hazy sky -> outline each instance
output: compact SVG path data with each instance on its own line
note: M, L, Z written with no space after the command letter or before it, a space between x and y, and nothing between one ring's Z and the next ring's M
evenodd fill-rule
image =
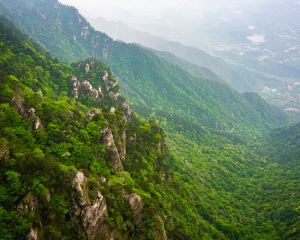
M163 9L181 9L185 10L200 6L202 1L204 0L147 0L60 0L60 2L67 4L76 6L87 13L95 15L99 15L99 11L111 9L109 10L121 9L136 13L154 13L155 9L159 11ZM215 1L217 0L212 0Z
M79 9L82 14L89 19L98 17L102 17L108 20L120 20L128 23L130 22L143 21L143 18L147 17L149 21L162 18L166 19L166 15L177 15L177 16L191 19L196 18L204 12L215 12L210 10L218 9L224 12L241 12L242 9L247 9L253 5L257 5L262 3L271 2L296 1L300 1L300 0L58 0L63 3L74 6Z
M214 7L215 3L222 2L222 6L224 8L233 2L254 1L252 0L226 0L228 1L220 0L149 0L60 0L60 2L77 7L80 11L85 17L90 18L103 17L110 20L117 20L128 21L132 18L140 17L159 18L163 16L167 13L179 14L183 16L190 17L200 14L204 9L206 10L211 7Z
M209 42L206 38L208 33L214 35L218 33L224 36L229 32L235 33L237 28L240 32L241 25L247 31L247 27L252 26L257 26L259 20L263 18L265 22L273 22L273 18L272 11L280 9L282 5L277 5L289 2L300 3L300 0L58 0L62 3L74 6L78 9L80 13L90 21L99 17L109 20L120 21L136 29L144 31L186 44L195 46L199 43L202 47L202 42ZM269 21L265 16L272 16ZM256 16L252 13L260 13Z

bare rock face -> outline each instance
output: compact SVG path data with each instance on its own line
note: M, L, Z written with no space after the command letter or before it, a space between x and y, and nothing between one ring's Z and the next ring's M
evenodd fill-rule
M97 194L96 200L91 203L88 196L87 179L82 172L77 172L74 177L72 184L73 188L73 200L72 213L71 217L74 222L79 224L83 229L88 240L95 240L93 239L106 240L111 239L112 234L108 226L104 222L108 215L107 207L106 202L104 197L99 190Z
M11 100L11 104L16 108L17 112L23 116L23 117L27 117L28 115L24 105L24 101L22 97L18 96L16 96Z
M94 88L90 82L86 80L82 82L79 81L77 77L73 76L71 79L73 90L72 89L72 94L76 100L77 98L78 100L80 92L83 92L91 96L95 99L99 101L101 96L103 95L102 92L100 85L98 89L98 90Z
M114 114L116 110L114 107L111 107L110 110L110 112Z
M132 113L132 112L131 108L130 108L128 103L125 101L122 103L122 108L124 112L125 116L126 121L127 120L131 117Z
M83 28L81 33L81 37L82 35L84 39L87 39L90 33L89 31L89 27L87 26L86 26L84 27Z
M73 76L71 79L72 84L73 88L72 95L73 93L74 98L78 99L79 95L79 91L80 85L81 84L77 77Z
M35 131L42 128L42 124L40 119L37 117L34 122L32 126L33 130Z
M86 80L82 82L81 85L82 90L84 91L94 98L94 99L99 100L99 93L97 89L93 88L92 84L88 81Z
M17 208L17 209L20 213L24 213L30 211L36 211L36 210L38 206L38 200L36 196L35 196L33 192L28 192L18 205Z
M102 78L104 82L107 82L108 80L109 75L107 71L104 71L104 74Z
M75 198L77 204L81 207L85 206L85 205L87 202L86 198L88 197L85 194L84 188L86 187L87 180L83 173L81 172L77 172L75 175L74 179L72 184L75 191L76 189L74 198Z
M101 175L100 180L102 184L106 184L107 183L107 179L103 176L102 177Z
M87 63L85 67L85 73L87 74L90 70L90 65Z
M125 192L125 196L128 201L129 204L131 208L134 213L134 222L135 224L139 224L140 223L142 219L143 203L141 196L137 195L138 194L133 194L129 195L126 193Z
M29 111L29 117L33 119L32 129L35 131L39 129L42 129L43 127L41 121L35 114L36 110L34 108L30 108Z
M116 100L116 101L121 97L121 93L120 92L116 92L112 91L110 93L109 91L109 96ZM110 87L107 87L108 92L110 89Z
M38 201L38 199L33 192L28 192L18 205L17 208L18 212L22 214L29 212L36 212L37 209L39 204ZM26 235L25 238L27 240L38 240L38 232L39 232L37 227L32 227Z
M99 225L104 221L107 216L107 206L105 200L103 196L100 192L98 192L96 201L92 204L89 205L84 208L83 218L83 222L82 223L85 230L88 236L93 236L97 235L97 230L98 230L100 226Z
M95 109L97 108L94 109L90 112L87 114L88 119L91 120L96 116L100 114L100 113L99 109Z
M124 162L126 158L126 152L127 138L125 128L122 133L121 138L122 143L119 148L119 155L122 162Z
M72 89L72 94L76 100L77 99L78 99L80 94L83 93L87 94L91 96L96 100L100 102L105 93L106 94L116 101L119 105L123 111L125 115L125 120L129 119L132 113L132 111L128 103L120 96L122 96L119 90L119 85L118 81L114 79L110 79L108 71L105 70L103 75L102 78L102 83L100 84L95 88L92 85L88 80L83 80L85 81L81 82L79 80L75 75L71 79L73 91ZM84 69L86 74L91 71L92 65L93 67L93 62L86 64ZM114 112L115 108L111 106L111 112Z
M27 234L25 238L27 240L38 240L38 229L36 228L31 228L29 232Z
M114 171L122 171L123 169L122 161L121 160L118 150L115 144L114 139L112 132L110 128L104 128L106 129L102 129L101 133L102 137L102 142L105 146L109 155L109 156L112 161L112 166Z

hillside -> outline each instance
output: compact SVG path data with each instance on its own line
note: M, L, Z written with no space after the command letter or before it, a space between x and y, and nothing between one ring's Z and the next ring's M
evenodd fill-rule
M4 19L0 18L0 42L2 50L0 56L0 89L1 93L0 104L0 225L1 239L109 239L122 237L124 239L145 239L146 235L164 239L165 232L160 207L152 191L158 194L167 184L169 171L167 166L168 156L162 131L155 123L145 121L136 117L130 110L122 97L116 97L119 93L116 81L106 66L94 60L88 60L72 65L63 64L54 59L29 40ZM93 88L97 83L99 91ZM158 223L160 227L152 228ZM148 171L142 174L144 168Z
M275 131L269 136L268 135L267 141L269 144L270 152L272 152L273 156L276 160L281 161L282 163L291 161L294 162L299 162L300 158L300 124L297 124L297 125L290 127L279 129Z
M295 65L285 66L291 61L297 61L297 57L281 60L279 64L272 60L273 57L279 57L284 52L285 56L293 53L298 48L294 46L290 49L285 44L283 36L273 38L283 42L283 46L276 45L272 46L273 50L265 49L259 45L257 46L253 43L248 46L245 42L238 46L233 42L226 47L227 43L218 45L213 43L213 39L207 40L214 50L212 55L198 48L184 45L180 43L133 29L120 22L108 21L102 18L90 19L97 30L104 32L117 39L130 43L137 43L150 48L160 51L172 53L174 55L198 66L204 67L214 72L233 88L241 92L247 92L252 91L256 92L270 103L278 106L285 110L293 117L299 118L295 112L299 108L298 89L294 83L298 82ZM236 21L232 20L231 24L227 25L226 31L230 32L230 28L235 28ZM224 37L220 32L226 35L223 29L218 26L214 26L220 36ZM235 31L239 34L243 35L247 25ZM205 38L205 34L198 32L201 36L197 41L200 42ZM282 77L287 72L292 72L293 77ZM280 54L276 47L283 48L285 46L287 51L282 50ZM279 56L272 56L273 51L277 51ZM208 26L203 26L196 29L203 29ZM287 88L289 82L292 89ZM276 89L275 94L271 89ZM198 31L194 29L195 34ZM159 56L163 55L158 52ZM232 15L227 17L232 18ZM286 12L290 10L285 9ZM265 43L268 45L269 41Z
M7 6L19 6L10 11L18 25L55 56L76 63L62 63L52 57L21 33L5 20L1 19L0 86L1 95L0 125L0 234L7 239L24 239L24 234L39 234L34 239L156 239L202 239L297 240L300 234L298 205L299 201L299 181L297 168L290 168L286 172L285 164L275 161L261 145L259 137L270 133L272 129L285 123L285 116L267 104L257 94L249 93L241 95L224 84L206 77L213 76L209 71L205 76L197 77L194 69L185 70L181 62L166 61L156 56L153 52L138 46L114 41L107 36L93 30L74 8L63 6L54 0L0 1ZM166 132L165 135L156 121L145 121L131 110L131 106L144 116L159 119ZM91 43L109 44L109 48L91 48ZM76 40L80 47L77 56L72 41ZM113 69L100 62L96 58L105 60ZM58 42L66 44L65 48L59 49ZM112 72L117 73L118 78L113 76Z
M97 30L104 32L117 39L130 43L137 43L150 48L160 51L165 51L171 53L196 65L204 67L214 72L223 79L233 88L241 92L252 91L261 92L263 86L266 85L275 87L281 84L276 78L268 77L245 67L244 66L226 62L222 58L213 56L204 51L194 47L184 45L177 42L166 40L161 37L153 35L133 29L119 22L108 21L102 18L98 18L91 21Z
M13 17L13 21L57 58L70 61L79 60L83 57L93 56L107 63L119 79L124 94L132 105L134 109L145 116L153 112L160 117L170 116L175 124L177 129L186 129L185 122L198 125L203 128L219 132L225 135L236 135L249 136L259 134L260 130L267 130L279 126L285 121L279 111L270 107L261 99L257 96L256 101L268 108L266 112L259 108L242 95L239 94L228 87L210 80L203 76L196 77L176 66L165 61L149 51L136 45L114 41L105 34L95 31L76 9L62 5L55 1L46 0L40 1L31 0L21 1L17 0L11 1L1 0L1 2L8 10Z

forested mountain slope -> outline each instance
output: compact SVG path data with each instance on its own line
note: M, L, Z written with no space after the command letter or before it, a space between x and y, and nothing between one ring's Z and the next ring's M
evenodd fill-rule
M249 136L257 134L262 130L266 130L278 126L285 121L278 111L269 106L257 96L253 95L257 103L249 102L247 97L239 94L225 85L211 81L202 75L196 77L180 68L165 61L146 49L130 44L114 41L105 34L95 31L76 9L62 5L55 0L28 0L24 1L16 0L1 0L0 2L7 8L13 21L55 56L63 60L72 61L92 56L104 60L119 78L124 93L135 110L145 115L153 112L162 117L171 116L173 122L177 129L182 130L186 128L186 122L227 135L231 134ZM256 105L263 106L263 109Z
M250 91L261 92L264 86L269 86L276 87L282 85L283 83L273 77L268 76L264 74L236 63L230 63L223 60L222 58L213 56L204 51L194 47L187 46L177 42L166 40L166 39L133 29L119 22L108 21L104 19L98 18L97 19L91 20L93 25L98 30L104 32L117 39L130 43L137 43L150 48L160 51L167 51L177 56L198 66L201 66L211 70L228 83L233 88L241 92Z
M271 152L273 152L276 159L282 162L297 161L298 161L299 164L300 156L300 124L290 127L284 128L273 132L267 139L271 144L269 145Z
M93 239L94 233L114 233L114 239L265 239L273 240L296 239L299 235L299 224L297 171L287 172L270 158L266 151L261 151L243 144L241 140L252 142L252 138L269 131L274 126L279 126L286 119L277 110L270 107L255 94L240 95L223 84L203 78L198 78L186 72L181 68L162 60L143 48L113 41L105 35L95 32L88 26L88 35L81 29L86 23L80 15L70 18L76 11L72 8L62 6L56 1L0 1L6 4L19 4L12 16L34 38L36 33L46 36L44 46L55 54L58 39L69 45L69 40L75 38L87 45L88 57L91 52L90 43L90 34L95 34L99 40L106 39L112 45L106 59L118 74L122 86L127 87L124 91L139 112L162 120L167 132L170 155L165 147L163 134L157 123L144 121L131 112L124 98L120 97L117 81L106 66L91 58L71 65L59 63L26 39L10 25L1 24L1 47L6 50L1 52L1 95L1 177L0 222L1 236L8 236L7 239L22 239L32 226L33 233L37 231L53 239L86 239ZM102 195L106 201L108 216L93 228L81 228L90 226L85 217L88 209L96 204L101 211L103 206ZM15 209L18 202L28 206L28 199L39 199L39 210L26 212L22 215ZM79 198L74 202L89 201L80 218L73 210L74 194ZM111 129L115 147L107 147L111 136L107 126ZM126 158L120 165L124 155L124 128L126 137ZM76 29L78 35L67 34L67 29ZM103 48L99 48L99 57L103 59ZM64 34L50 34L53 29ZM32 130L38 121L40 129ZM25 105L25 119L22 114ZM73 22L68 28L62 27ZM49 12L55 16L50 19ZM16 222L20 228L14 228ZM56 56L62 55L58 50Z
M169 184L168 155L162 131L156 123L143 121L132 113L125 100L120 96L118 85L107 66L92 59L69 65L60 63L47 54L18 31L11 24L1 17L0 22L0 136L0 239L146 239L146 237L164 239L165 234L163 214L164 208L159 205L161 201L155 200L160 192Z
M2 17L0 23L0 39L1 47L0 64L1 90L0 119L1 130L0 135L0 232L3 239L85 239L243 239L253 239L260 236L266 239L278 239L271 221L264 218L256 219L255 210L257 206L249 201L252 194L249 182L253 173L252 164L262 165L262 161L242 146L227 145L219 148L196 145L187 138L178 136L174 140L179 148L174 153L178 153L177 160L171 158L165 146L163 133L155 122L146 122L138 118L131 112L123 98L119 96L118 84L106 66L92 59L70 65L59 63L20 33ZM190 160L178 161L186 153L190 155Z

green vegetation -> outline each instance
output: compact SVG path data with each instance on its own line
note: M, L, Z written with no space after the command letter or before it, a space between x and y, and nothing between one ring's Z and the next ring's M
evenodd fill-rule
M251 99L240 94L223 84L216 81L216 77L211 73L206 73L196 76L171 63L162 59L151 51L135 45L115 41L103 33L95 31L85 19L80 15L76 9L62 5L55 1L46 0L42 1L28 0L24 1L16 0L0 0L11 16L11 20L43 46L56 57L65 61L77 61L83 58L92 56L107 63L120 80L122 91L135 110L144 116L154 113L160 117L171 117L171 125L182 131L188 129L188 125L197 125L203 128L219 132L228 137L232 135L245 136L243 141L247 140L249 136L254 137L275 127L279 127L285 121L285 117L280 114L278 110L269 106L257 95L253 95Z
M93 202L99 189L107 201L108 217L104 223L115 232L115 239L160 239L165 229L168 239L298 239L300 233L299 222L299 173L297 154L299 135L293 130L284 131L264 141L258 139L285 122L285 116L267 104L255 94L249 93L241 95L220 82L196 76L194 72L186 72L183 68L162 60L146 49L113 41L105 35L94 31L73 8L63 6L54 0L0 1L13 13L16 2L22 11L14 14L16 23L55 56L64 60L81 60L74 64L60 63L29 40L4 19L1 19L0 44L0 93L0 234L7 239L22 239L31 227L38 226L41 230L41 239L86 239L82 226L70 219L72 209L72 179L77 171L82 171L88 179L86 198ZM82 58L93 56L105 60L120 78L122 89L136 111L146 117L159 119L166 132L167 149L164 135L157 121L146 121L134 114L126 123L120 104L106 93L100 104L87 94L81 94L78 100L73 99L71 77L76 76L81 80L88 80L94 87L100 82L106 70L109 74L110 81L117 82L108 67L92 58L83 62ZM124 129L129 140L126 149L126 159L123 163L124 171L112 171L111 158L101 141L101 130L107 127L111 128L117 148L122 148L124 143L122 135ZM136 224L130 207L124 196L124 191L130 194L137 194L142 197L144 205L141 224ZM38 198L39 205L37 210L20 213L16 207L29 192ZM293 160L287 164L282 157L275 159L275 150L286 146L292 146L287 155L294 151ZM36 115L43 125L35 131L32 127L35 118L27 114L34 107ZM95 108L100 109L97 117L89 119L88 114ZM84 65L94 62L90 72L84 71ZM107 179L108 185L101 182L102 175ZM115 115L109 111L113 105L116 109ZM62 27L57 28L57 15ZM89 34L85 36L86 30L87 25Z
M166 165L167 153L156 148L157 143L164 149L162 132L155 122L147 122L134 116L131 121L125 122L123 113L113 99L109 102L101 102L99 114L90 121L88 114L94 107L95 102L83 104L71 97L71 76L77 73L77 77L84 75L77 67L60 63L41 51L2 17L0 26L1 62L0 72L1 80L0 89L1 93L0 106L0 207L0 232L3 239L22 239L32 226L37 226L42 229L43 235L49 239L81 239L84 235L75 223L70 220L70 215L72 203L72 179L78 170L83 171L89 179L90 200L94 197L93 192L100 188L106 197L109 211L109 225L118 234L137 236L132 238L140 239L152 234L152 225L155 221L153 211L158 207L158 203L153 192L157 189L163 188L164 184L161 175L169 173ZM107 126L111 128L116 139L121 139L118 132L125 128L128 135L135 137L127 147L127 157L124 163L126 171L113 173L110 167L110 159L106 158L104 145L100 143L101 130ZM144 199L144 214L151 216L148 221L135 228L133 224L133 218L130 208L120 192L125 190L129 193L139 193ZM32 193L38 200L38 205L36 211L24 210L19 210L20 202L29 197ZM96 62L89 74L94 81L100 81L101 77L108 68L103 64ZM37 130L33 128L37 115L42 125ZM101 175L108 179L109 184L99 185ZM109 110L110 106L114 106L118 109L113 115ZM34 117L28 113L31 108L35 109Z

